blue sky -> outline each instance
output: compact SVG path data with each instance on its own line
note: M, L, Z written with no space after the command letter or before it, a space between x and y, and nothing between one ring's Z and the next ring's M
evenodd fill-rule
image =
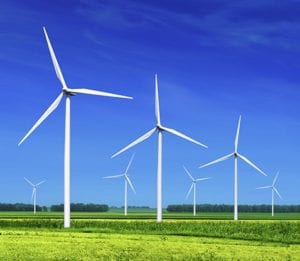
M46 205L63 202L63 175L64 103L18 148L18 142L58 95L61 87L56 77L41 26L46 27L67 83L70 87L84 87L133 96L133 101L78 95L71 99L71 171L71 198L73 202L105 203L119 206L123 205L123 180L102 180L102 176L118 174L124 171L132 153L136 153L130 173L138 195L129 192L129 205L156 206L156 180L157 136L153 137L129 151L113 159L111 155L153 127L155 123L154 106L154 74L158 73L162 123L168 127L174 128L208 145L206 149L167 134L163 137L163 205L178 203L190 203L192 199L184 200L190 182L181 165L185 165L195 177L213 177L198 186L198 203L233 203L233 160L203 169L197 169L200 165L233 151L233 146L238 117L242 115L239 150L267 173L269 177L264 177L242 162L239 165L239 204L271 203L271 191L255 190L256 187L270 184L276 172L281 170L277 186L283 197L279 204L299 204L300 194L300 168L299 163L300 147L299 92L300 80L300 1L184 1L109 1L19 1L13 0L0 2L0 118L2 123L0 130L0 202L30 202L31 189L23 179L24 175L34 182L46 179L38 193L38 203Z

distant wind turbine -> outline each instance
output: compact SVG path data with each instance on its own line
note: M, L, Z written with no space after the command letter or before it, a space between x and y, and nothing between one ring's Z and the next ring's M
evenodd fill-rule
M186 196L186 200L190 194L193 188L193 215L196 216L196 186L197 182L202 181L209 179L211 179L210 177L202 178L197 178L196 180L186 168L187 167L183 166L184 169L187 174L190 178L192 182L191 186Z
M25 177L24 178L29 185L32 186L33 190L32 191L32 195L31 199L33 202L34 210L34 214L36 214L36 204L37 188L38 186L45 182L46 181L42 181L36 184L34 184Z
M46 31L45 27L43 27L44 32L50 53L56 74L62 86L62 90L58 97L55 100L39 119L33 126L19 143L20 146L26 138L56 109L62 100L65 95L66 100L65 115L65 134L64 157L64 227L66 228L70 227L70 97L79 94L85 94L118 98L132 99L132 97L125 96L106 92L87 89L82 88L78 89L69 88L66 83L57 60L52 46Z
M156 126L152 129L131 143L130 144L113 155L112 158L118 155L132 147L142 142L152 136L157 130L158 134L158 153L157 174L157 222L162 222L162 133L165 131L172 134L204 147L207 148L207 146L173 129L165 127L161 124L160 115L159 95L158 92L158 79L156 74L155 77L155 108L156 122Z
M233 157L234 159L234 220L238 220L238 177L237 160L238 158L242 160L251 166L259 172L265 176L267 176L264 172L257 167L257 166L244 156L239 153L238 150L239 133L240 129L241 115L239 118L237 130L235 139L235 143L234 152L222 157L201 166L198 168L202 168L222 161L227 160Z
M275 186L276 183L278 178L279 172L280 171L278 171L273 181L272 185L268 186L266 186L255 188L258 189L266 189L271 188L272 192L272 216L274 216L274 197L275 193L277 194L280 199L282 199L282 198L277 189Z
M128 206L127 201L128 188L128 184L134 193L136 193L136 192L132 183L129 177L128 171L130 167L134 157L134 154L133 154L128 164L124 174L102 177L105 179L117 178L124 177L125 184L124 197L124 215L127 216L127 210Z

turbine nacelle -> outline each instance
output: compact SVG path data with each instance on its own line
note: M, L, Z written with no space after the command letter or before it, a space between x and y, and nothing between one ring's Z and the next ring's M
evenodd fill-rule
M160 124L158 124L157 123L156 128L159 132L161 132L165 131L164 127Z
M67 88L63 88L63 93L67 96L74 96L78 94L74 92L73 93L71 89Z

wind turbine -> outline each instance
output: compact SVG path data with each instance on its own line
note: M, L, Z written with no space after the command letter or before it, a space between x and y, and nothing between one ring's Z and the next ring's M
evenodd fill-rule
M258 189L266 189L271 188L272 190L272 216L274 216L274 197L275 193L277 194L280 199L282 199L282 198L277 189L275 186L276 183L278 178L279 172L280 171L278 171L273 181L272 185L268 186L266 186L255 188Z
M234 152L217 159L201 166L198 168L202 168L222 161L227 160L233 157L234 159L234 220L238 220L238 177L237 160L238 158L242 160L251 166L265 176L267 176L264 172L257 167L257 166L244 156L239 153L238 151L239 133L240 129L241 115L239 118L237 130L235 140L234 148Z
M190 178L192 182L191 186L186 196L186 200L190 194L193 188L193 215L196 216L196 183L200 181L205 181L203 180L211 179L210 177L202 178L195 179L186 168L187 167L183 166L184 169L187 174Z
M152 136L157 130L158 134L158 150L157 173L157 222L162 222L162 133L165 131L172 134L204 147L207 148L207 146L181 133L176 130L166 127L161 124L160 113L159 99L158 86L158 81L157 74L155 74L155 108L156 122L156 126L152 129L116 153L112 157L112 158L118 155L132 147L142 142Z
M33 190L32 193L32 197L34 209L34 214L36 214L36 202L37 188L38 186L45 182L46 181L42 181L36 184L34 184L25 177L24 178L28 184L32 186Z
M85 94L101 96L105 96L117 98L121 98L132 99L132 97L125 96L106 92L87 89L82 88L78 89L69 88L66 83L57 60L52 46L46 31L45 27L43 27L44 32L49 50L56 74L62 86L62 90L58 97L55 100L39 119L33 126L19 143L20 146L26 138L56 109L64 97L66 98L65 117L65 134L64 157L64 227L66 228L70 227L70 97L79 94Z
M132 183L129 177L128 172L129 169L133 160L134 156L134 154L133 154L128 164L124 174L102 177L105 179L117 178L124 177L125 184L124 197L124 215L127 216L127 208L128 204L127 203L128 185L128 183L130 187L135 194L136 192Z

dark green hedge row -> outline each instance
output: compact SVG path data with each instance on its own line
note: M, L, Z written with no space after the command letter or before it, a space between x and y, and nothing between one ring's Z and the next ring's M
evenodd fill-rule
M109 210L109 206L105 204L95 204L89 203L91 204L75 203L71 203L71 211L78 212L106 212ZM50 207L50 211L63 211L64 209L64 205L62 204L58 205L53 205Z
M71 211L78 212L107 212L109 209L108 205L104 204L91 204L75 203L71 203ZM18 203L12 204L4 203L0 203L0 211L33 211L33 206L32 204L28 204ZM62 204L58 204L60 205L54 205L50 206L50 208L43 206L36 205L36 211L43 211L45 212L51 210L49 211L54 211L58 212L64 210L64 205Z
M4 203L0 203L0 211L33 211L33 205L31 204L16 203L14 204ZM41 206L36 205L36 210L39 211L45 210L45 208L47 209L47 207L41 207Z
M200 205L196 205L196 210L200 212L232 212L233 210L233 205L217 204L198 204ZM258 212L262 213L267 212L271 212L271 205L240 205L238 206L239 212ZM192 212L193 210L193 205L185 204L181 204L183 205L168 205L167 210L169 212ZM296 212L300 212L300 205L277 205L275 206L276 212L285 213L290 212L294 213Z

